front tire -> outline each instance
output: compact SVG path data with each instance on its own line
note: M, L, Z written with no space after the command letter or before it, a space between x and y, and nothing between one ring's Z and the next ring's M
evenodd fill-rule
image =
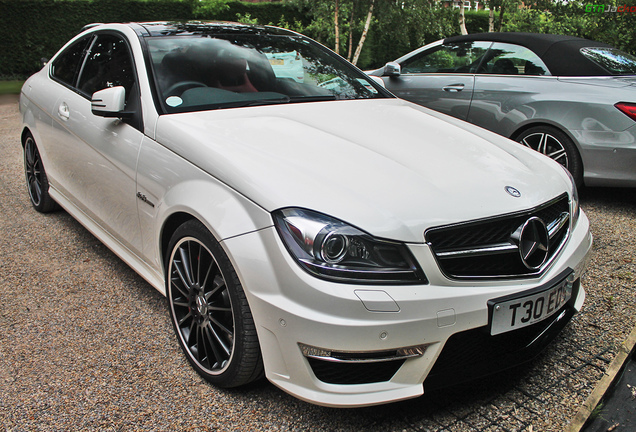
M26 181L31 203L37 212L48 213L59 209L58 204L53 200L49 194L49 185L48 178L45 171L38 148L32 136L28 134L25 139L23 148L24 152L24 162Z
M169 243L166 267L166 291L171 319L180 345L194 369L208 381L217 386L226 388L240 386L260 378L263 374L263 364L254 321L244 292L234 268L220 245L207 229L196 219L183 224L176 230Z
M583 166L581 158L575 145L569 137L562 131L554 127L545 125L530 128L522 132L516 139L520 143L551 158L565 167L572 175L575 180L577 188L583 186Z

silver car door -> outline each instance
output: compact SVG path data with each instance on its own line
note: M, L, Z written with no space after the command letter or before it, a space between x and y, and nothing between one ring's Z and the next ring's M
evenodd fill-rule
M398 77L383 77L386 87L399 97L461 119L466 119L469 109L474 85L475 73L479 66L481 59L488 49L490 42L463 42L443 44L422 52L415 53L412 57L400 61L401 73Z
M472 103L467 120L472 123L508 137L512 133L515 126L527 119L535 116L532 105L535 100L537 93L544 92L553 80L547 68L537 55L527 48L513 44L501 43L493 43L480 68L480 72L476 76Z

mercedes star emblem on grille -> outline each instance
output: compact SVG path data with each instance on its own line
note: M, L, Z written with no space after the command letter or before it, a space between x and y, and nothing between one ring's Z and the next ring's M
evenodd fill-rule
M530 218L511 235L513 242L517 244L522 262L529 270L538 270L545 262L548 256L549 248L549 237L547 228L544 222L539 218L535 216Z
M517 189L511 186L506 186L505 189L506 192L510 195L517 198L521 196L521 192Z

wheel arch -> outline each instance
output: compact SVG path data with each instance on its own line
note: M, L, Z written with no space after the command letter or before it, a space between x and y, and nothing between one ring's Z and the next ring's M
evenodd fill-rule
M26 141L27 137L32 137L38 147L38 148L41 154L43 150L40 145L37 144L40 142L37 132L37 130L33 129L28 125L25 125L22 130L21 136L20 137L20 141L22 148L24 148Z
M165 271L166 256L170 240L177 229L189 220L198 220L203 223L200 219L189 213L180 211L170 215L164 222L160 235L160 257L163 269Z
M34 136L28 127L24 127L22 131L20 140L21 142L22 147L24 148L26 140L28 136Z

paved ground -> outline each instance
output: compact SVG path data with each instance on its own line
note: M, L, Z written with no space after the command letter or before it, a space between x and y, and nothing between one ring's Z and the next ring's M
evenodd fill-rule
M0 100L0 321L0 431L92 430L124 431L137 430L215 430L412 431L563 431L605 373L636 322L636 240L636 189L594 189L585 191L581 203L592 222L595 243L590 268L584 280L588 295L586 305L543 356L527 366L491 379L429 395L414 400L372 408L341 410L318 407L298 401L264 381L241 390L223 391L210 386L196 375L180 352L169 321L165 300L66 213L38 215L29 204L22 172L19 115L14 100Z

